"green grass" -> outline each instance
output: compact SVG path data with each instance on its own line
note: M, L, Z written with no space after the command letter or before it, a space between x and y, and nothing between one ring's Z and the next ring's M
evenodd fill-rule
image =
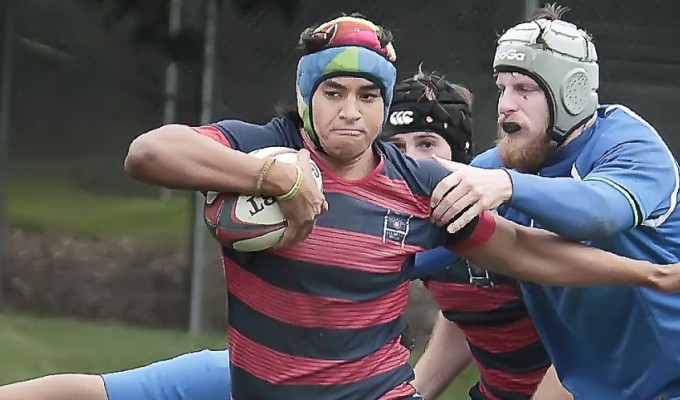
M11 183L8 202L8 216L12 226L94 236L125 236L157 238L163 240L182 240L189 235L190 212L189 197L187 193L176 192L170 200L166 201L142 197L128 197L94 194L72 188L60 182L48 182L25 181Z
M192 337L182 332L126 327L122 325L87 322L64 318L41 318L22 315L0 314L0 384L8 383L48 374L64 372L99 373L124 369L147 364L153 361L169 358L181 353L206 348L219 349L224 348L226 340L222 334L203 335ZM466 398L467 390L476 379L476 372L469 367L441 399L449 400ZM413 361L419 355L414 353Z
M182 332L125 327L120 325L85 322L63 318L41 318L6 314L0 316L0 383L6 383L42 375L60 372L90 372L97 373L118 370L146 364L153 361L171 357L184 352L205 348L223 349L227 339L222 335L216 334L191 337Z

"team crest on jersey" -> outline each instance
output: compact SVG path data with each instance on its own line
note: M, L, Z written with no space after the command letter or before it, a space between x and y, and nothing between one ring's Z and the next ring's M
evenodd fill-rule
M404 215L388 210L384 218L383 237L383 243L388 240L398 242L403 247L410 228L410 222L411 216Z

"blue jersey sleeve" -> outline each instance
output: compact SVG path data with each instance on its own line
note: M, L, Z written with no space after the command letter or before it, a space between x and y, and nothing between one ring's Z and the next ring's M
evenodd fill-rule
M662 220L667 210L669 215L675 207L678 191L678 169L675 161L670 151L660 139L656 140L648 135L641 135L636 138L619 144L603 155L594 169L583 178L584 182L601 182L610 186L621 194L626 200L634 219L633 226L637 226L648 220Z
M615 111L615 115L609 115L597 129L596 141L586 154L592 158L581 162L582 171L572 170L573 178L547 178L510 171L513 183L513 194L510 202L511 206L533 217L543 226L563 236L584 240L602 238L637 226L643 223L650 224L662 222L675 207L678 189L678 171L676 163L669 150L655 131L646 122L625 114L621 111Z
M205 350L200 352L185 354L172 359L158 362L139 368L102 375L109 400L148 400L152 399L167 400L230 400L230 386L229 356L228 350L220 351Z
M607 183L596 181L581 181L570 178L559 177L557 178L545 177L509 171L513 184L513 194L508 204L513 208L531 217L542 227L567 238L579 240L592 240L610 236L615 233L631 228L634 224L634 214L626 197Z
M416 254L415 259L414 267L412 271L411 279L424 279L432 275L445 269L459 260L459 257L445 247L441 246L437 248Z
M252 124L238 120L226 120L214 123L206 127L198 128L198 131L206 134L236 150L247 153L263 148L270 147L286 147L293 148L297 150L303 148L303 142L297 126L290 118L276 118L265 125Z

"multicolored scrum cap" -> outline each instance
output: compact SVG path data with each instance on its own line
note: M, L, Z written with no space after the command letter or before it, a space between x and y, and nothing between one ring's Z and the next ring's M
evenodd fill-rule
M391 35L378 26L365 19L351 16L343 16L309 29L302 33L301 40L316 41L319 49L302 57L298 63L296 84L298 109L305 130L318 150L323 151L319 138L313 127L311 105L312 96L321 82L332 77L343 76L363 77L379 86L384 101L386 118L392 98L394 85L396 80L396 69L392 63L397 57L391 42Z

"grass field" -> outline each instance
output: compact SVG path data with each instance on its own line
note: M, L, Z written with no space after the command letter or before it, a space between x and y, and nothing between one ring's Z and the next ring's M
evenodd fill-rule
M14 181L10 186L8 202L8 214L10 223L14 226L88 235L118 236L122 235L157 240L183 240L189 236L190 214L189 194L182 192L175 192L172 198L166 201L142 197L118 197L110 195L97 195L71 188L61 183L46 181Z
M125 327L121 325L86 322L63 318L42 318L19 315L6 315L0 315L0 382L5 383L36 376L58 372L103 372L123 369L144 364L188 351L204 348L224 348L225 337L217 333L210 335L191 337L182 332Z
M215 334L192 337L182 332L125 327L121 325L86 322L63 318L41 318L18 315L0 315L0 384L12 382L52 373L65 372L99 373L124 369L171 357L184 352L206 348L219 349L224 347L225 339L223 335ZM462 399L476 377L476 372L469 368L441 398L447 400Z

